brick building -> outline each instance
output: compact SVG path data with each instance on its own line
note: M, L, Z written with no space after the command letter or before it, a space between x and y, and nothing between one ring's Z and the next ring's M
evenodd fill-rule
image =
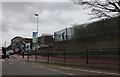
M41 36L40 35L38 42L39 40L39 46L41 47L45 47L52 46L54 42L53 36L52 35L44 34Z

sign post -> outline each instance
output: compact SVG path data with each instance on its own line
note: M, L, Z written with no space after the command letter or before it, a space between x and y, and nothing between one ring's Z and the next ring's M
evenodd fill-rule
M35 50L35 59L37 62L37 52L38 44L37 46L38 40L38 32L33 32L33 41L32 39L33 45L33 50Z
M37 38L38 32L33 32L33 38L32 42L35 43L37 43L38 39Z
M29 56L31 47L30 49L30 43L26 43L26 47L27 55L27 61L29 61Z

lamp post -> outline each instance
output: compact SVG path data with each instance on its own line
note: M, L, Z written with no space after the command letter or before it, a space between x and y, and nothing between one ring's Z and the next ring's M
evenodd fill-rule
M36 12L35 16L37 17L37 33L36 42L36 46L35 57L36 62L37 60L37 56L38 44L38 14Z
M5 49L6 47L6 40L5 42Z
M38 32L38 14L36 12L35 16L37 17L37 34Z

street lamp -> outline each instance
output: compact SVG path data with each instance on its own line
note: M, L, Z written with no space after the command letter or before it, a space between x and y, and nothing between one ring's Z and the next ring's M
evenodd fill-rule
M36 12L35 16L37 17L37 34L38 32L38 14Z
M36 54L35 59L37 62L37 56L38 44L38 14L36 12L35 16L37 17L37 37L36 42L37 40L36 45L36 51L34 52L36 52L35 56Z
M6 47L6 40L5 42L5 49Z

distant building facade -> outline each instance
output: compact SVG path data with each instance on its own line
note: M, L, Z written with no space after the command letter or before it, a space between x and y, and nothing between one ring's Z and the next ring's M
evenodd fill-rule
M11 40L11 48L16 52L20 50L18 49L25 50L28 48L29 45L29 49L33 49L33 51L36 47L36 43L35 45L32 41L34 39L30 38L25 38L17 36L12 39ZM48 47L53 46L54 40L53 36L49 34L42 34L42 36L38 37L38 48Z
M20 51L21 48L21 50L25 49L26 46L24 46L28 43L30 43L30 50L32 47L32 38L25 38L18 36L17 36L12 39L11 40L11 45L12 51L13 49L15 53L16 52Z
M41 47L45 47L52 46L54 42L53 36L51 35L46 34L42 34L42 36L38 37L39 46Z
M29 49L32 49L32 38L23 38L23 40L26 45L26 49L28 49L28 43L29 45Z
M19 36L17 36L12 39L11 40L11 48L15 51L13 52L18 52L19 49L23 43L23 38Z

